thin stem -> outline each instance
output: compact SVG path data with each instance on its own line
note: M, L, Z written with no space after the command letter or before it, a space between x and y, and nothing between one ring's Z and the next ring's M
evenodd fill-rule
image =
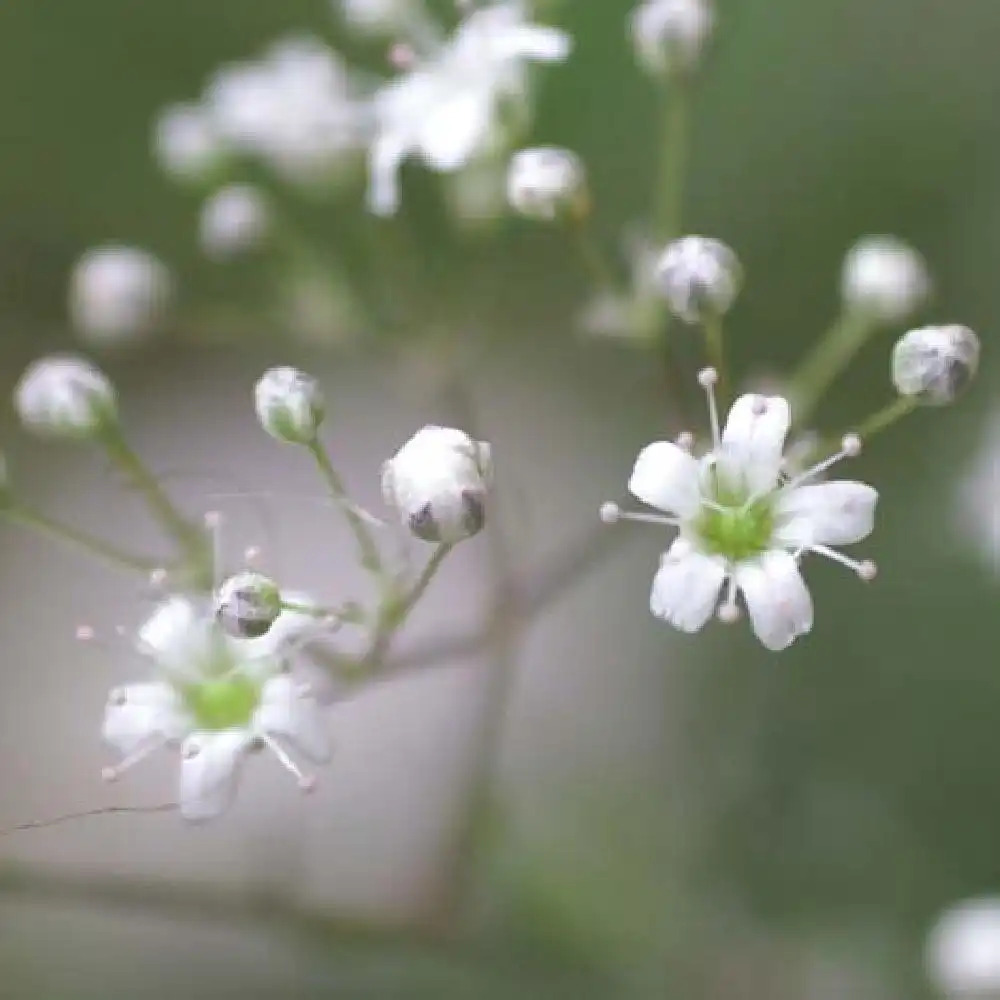
M899 396L869 416L857 428L856 433L865 441L894 424L917 408L917 402L913 397Z
M152 559L131 554L101 539L95 537L31 509L19 506L0 507L0 516L6 517L10 522L30 528L48 537L81 550L119 568L149 573L160 565Z
M724 405L728 399L728 378L725 355L725 347L722 317L715 313L709 312L703 321L703 327L707 359L710 365L715 368L718 376L718 392Z
M42 820L33 820L0 829L0 839L17 833L49 828L93 817L127 814L155 814L176 811L178 807L176 803L166 803L150 806L109 806L73 812Z
M807 421L826 390L846 367L874 331L874 326L862 316L845 312L834 323L800 365L792 380L789 394L792 400L792 411L797 425Z
M616 278L589 219L585 218L579 220L575 219L569 222L570 233L585 269L600 291L613 291L617 286Z
M664 95L664 107L659 171L656 180L654 219L657 239L666 244L681 235L683 197L688 154L688 94L683 84L672 81Z

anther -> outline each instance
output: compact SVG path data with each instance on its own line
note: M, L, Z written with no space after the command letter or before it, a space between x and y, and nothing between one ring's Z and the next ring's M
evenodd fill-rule
M621 520L622 515L622 511L619 505L614 502L607 502L602 504L599 510L599 516L601 521L606 524L614 524Z
M849 433L843 436L842 443L841 442L843 454L847 457L856 457L861 453L862 447L862 441L859 435L855 433Z
M113 783L119 778L120 772L118 768L107 766L101 769L101 780L107 783Z
M718 383L718 371L713 367L709 366L700 370L697 377L700 385L706 389L713 387Z
M870 582L876 578L878 572L876 563L871 560L862 560L858 565L856 572L859 577L866 582Z

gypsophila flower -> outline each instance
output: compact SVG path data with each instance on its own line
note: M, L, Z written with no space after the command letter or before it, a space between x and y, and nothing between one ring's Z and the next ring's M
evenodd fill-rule
M154 155L161 169L170 176L183 182L202 182L216 170L225 157L225 149L210 116L200 104L173 104L161 112L154 125L153 146Z
M117 402L115 389L104 373L85 359L71 355L52 355L33 362L26 370L15 388L14 403L17 414L26 428L42 435L81 438L96 436L117 422Z
M926 961L928 973L934 985L944 996L958 1000L994 1000L1000 993L1000 899L984 898L965 902L946 912L933 929L927 942Z
M414 34L424 37L433 29L422 0L333 0L333 6L339 10L348 26L360 34L379 36L408 36Z
M987 417L976 449L967 468L963 470L954 500L953 515L956 530L967 544L969 553L979 559L988 570L1000 577L1000 411L994 409Z
M292 367L283 366L270 369L259 379L255 387L255 408L258 419L264 430L273 437L283 442L307 445L315 441L317 433L325 414L325 403L317 381L310 376Z
M270 578L260 573L247 571L228 578L218 589L215 599L215 610L218 621L227 634L243 638L256 638L266 634L278 619L282 611L282 596L278 585Z
M872 236L858 241L846 255L842 273L841 292L844 310L876 323L889 324L902 322L921 307L930 295L931 283L926 264L918 252L897 238L889 236Z
M979 354L979 339L973 331L961 325L946 325L926 327L909 331L895 345L892 357L892 378L897 391L902 395L928 405L949 405L973 379L978 368Z
M134 247L113 245L90 249L82 255L74 267L70 281L69 309L73 324L83 339L95 344L113 344L137 339L156 330L163 322L171 299L173 284L169 270L159 259L147 251Z
M652 613L685 633L701 630L715 610L727 622L738 618L737 593L742 592L755 635L768 650L782 650L813 627L813 602L798 567L802 557L811 551L846 565L864 579L874 578L875 566L869 561L856 562L830 546L859 542L872 531L877 492L870 486L854 481L810 482L840 459L858 454L861 443L855 435L846 435L841 451L810 469L789 479L783 472L783 449L790 422L789 404L782 397L745 394L735 401L720 435L714 394L715 370L706 368L698 378L708 393L713 447L699 460L680 444L658 441L641 450L628 484L631 494L665 514L629 514L612 504L602 507L601 518L609 523L623 518L677 526L678 536L663 557L653 583L649 604Z
M180 750L179 810L184 818L194 822L212 819L226 810L233 801L242 764L251 751L267 747L306 791L313 789L316 780L302 771L288 753L291 749L317 764L329 761L331 750L325 719L310 687L294 680L284 669L285 649L276 641L264 646L259 638L252 654L248 645L225 635L211 615L203 615L191 601L175 596L160 606L139 632L139 650L154 662L154 680L113 689L104 714L103 738L124 756L117 766L105 769L105 778L113 780L163 746Z
M718 240L697 236L686 236L667 245L657 265L657 284L661 294L674 314L688 323L697 323L712 315L721 316L730 309L740 289L742 281L742 268L734 252L725 244Z
M698 68L705 47L714 29L714 12L709 0L645 0L631 13L630 28L637 59L642 68L651 74L681 77L688 75Z
M201 247L208 256L217 259L224 259L248 252L258 247L267 235L270 222L270 212L267 202L258 188L249 184L231 184L217 191L203 204L199 222L199 235Z
M414 535L426 541L456 542L479 532L485 524L487 498L492 478L491 450L488 443L475 441L462 430L428 425L419 431L382 467L382 490L385 501L398 512L403 522Z
M507 176L507 195L509 204L519 215L550 222L561 216L579 218L587 213L589 202L585 169L579 157L570 150L554 147L537 147L518 151L511 160Z

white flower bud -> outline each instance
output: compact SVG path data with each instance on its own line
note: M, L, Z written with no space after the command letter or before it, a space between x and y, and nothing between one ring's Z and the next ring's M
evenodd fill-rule
M257 248L266 237L270 221L269 208L261 192L254 186L247 184L233 184L219 190L203 204L199 222L199 234L201 247L208 256L215 259L227 259Z
M155 256L141 249L125 246L107 246L92 249L83 254L73 269L70 281L70 314L74 326L83 338L91 343L100 345L118 343L138 338L155 331L164 319L172 293L172 279L166 266Z
M228 578L219 589L215 601L216 617L223 629L230 635L241 638L259 638L267 633L282 612L282 597L280 589L273 580L257 572L245 572Z
M714 11L708 0L646 0L633 11L631 18L631 32L637 59L643 69L655 75L686 76L698 68L704 48L712 33L714 25Z
M847 253L843 266L841 294L845 311L866 317L875 322L889 324L901 322L921 307L930 295L931 283L926 264L919 253L898 239L886 235L863 238Z
M475 534L484 527L486 502L492 476L490 447L488 443L475 441L462 430L428 425L419 431L383 466L382 489L385 501L397 510L403 522L414 535L426 541L456 542Z
M585 168L579 157L569 150L555 147L539 147L521 150L512 157L507 173L507 199L512 208L524 217L551 222L560 216L582 217L587 213L589 201Z
M742 281L742 268L734 252L725 244L717 240L698 236L687 236L669 244L660 257L656 269L656 282L659 291L674 314L689 323L699 322L712 315L722 316L730 309L740 289Z
M27 368L15 388L14 403L19 418L28 429L44 435L84 438L98 435L117 421L116 393L112 384L100 370L83 358L67 355L54 355L36 361Z
M910 331L897 341L892 354L892 379L899 393L929 405L946 405L952 402L976 375L979 358L979 339L973 331L961 325L923 327Z
M277 367L268 369L255 385L255 407L258 420L265 431L273 437L283 442L299 444L310 444L314 442L325 413L325 403L317 381L310 376L292 367Z
M153 136L153 151L160 168L168 175L180 181L191 182L204 181L218 166L225 154L224 145L213 124L211 117L204 108L196 104L175 104L164 109L155 122Z
M927 945L926 960L928 973L934 985L944 996L964 1000L988 1000L1000 995L1000 899L984 898L963 903L946 912L931 932Z

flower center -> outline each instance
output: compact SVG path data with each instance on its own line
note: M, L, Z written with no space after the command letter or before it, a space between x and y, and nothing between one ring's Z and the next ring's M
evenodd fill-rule
M242 675L235 675L228 678L210 680L187 686L183 691L183 699L198 728L209 731L219 731L248 726L260 701L260 689L254 682Z
M717 483L714 502L717 506L703 508L695 523L695 529L703 547L710 554L722 556L733 563L753 558L769 548L774 528L774 515L769 497L762 497L747 505L746 498L724 488Z

